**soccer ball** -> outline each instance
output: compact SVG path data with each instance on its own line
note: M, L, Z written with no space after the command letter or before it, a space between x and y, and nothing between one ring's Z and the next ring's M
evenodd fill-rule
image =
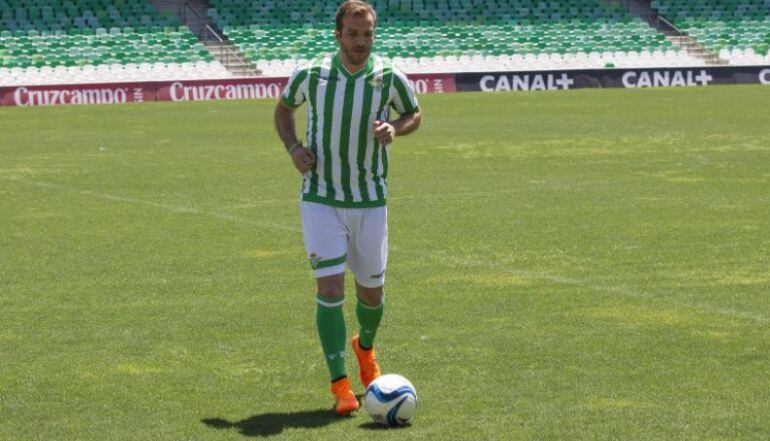
M367 388L363 400L365 410L378 423L389 426L405 425L415 412L418 401L416 391L412 383L401 375L393 374L378 376Z

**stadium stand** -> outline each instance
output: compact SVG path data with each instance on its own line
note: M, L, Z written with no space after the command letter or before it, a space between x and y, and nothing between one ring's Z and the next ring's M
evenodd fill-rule
M151 4L142 0L82 0L75 2L68 0L5 0L0 3L0 85L25 84L50 84L74 82L137 81L229 77L227 70L217 62L186 26L182 26L177 16L169 14L162 14Z
M681 41L666 35L630 13L619 1L606 0L372 0L380 16L375 52L391 58L408 73L569 69L626 68L703 66L707 62L680 48ZM202 44L174 12L161 12L148 0L0 0L0 86L123 81L150 81L228 78L234 75L211 54L213 49ZM337 50L331 29L338 2L255 0L210 0L201 2L210 22L221 31L248 61L256 63L264 76L287 76L295 67L321 53ZM735 65L770 64L770 0L653 0L649 6L694 41Z
M719 54L720 58L728 60L735 65L758 65L770 63L770 0L655 0L651 2L651 7L685 33L699 41L702 45Z
M618 3L595 0L566 0L558 1L520 0L376 0L372 2L381 14L375 51L395 60L407 72L445 72L555 69L574 68L633 67L701 65L701 61L690 57L642 20L633 17ZM269 0L211 0L208 15L241 50L267 74L286 75L298 64L320 52L335 50L335 43L330 30L337 4L300 0L288 3Z

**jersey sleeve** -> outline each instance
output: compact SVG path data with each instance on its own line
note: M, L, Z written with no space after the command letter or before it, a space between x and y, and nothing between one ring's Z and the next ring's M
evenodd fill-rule
M405 74L395 67L393 69L393 96L391 104L396 111L401 115L418 111L419 107L414 90L407 78Z
M283 103L290 107L295 108L301 105L307 100L308 86L309 68L306 66L301 66L294 71L290 77L288 82L282 94L281 99Z

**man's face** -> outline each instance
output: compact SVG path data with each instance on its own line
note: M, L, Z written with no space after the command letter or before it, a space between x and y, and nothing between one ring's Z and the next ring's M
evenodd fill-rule
M342 20L342 31L335 30L335 36L341 49L350 64L357 66L364 64L370 55L374 39L374 20L371 14L363 14L359 15L346 15Z

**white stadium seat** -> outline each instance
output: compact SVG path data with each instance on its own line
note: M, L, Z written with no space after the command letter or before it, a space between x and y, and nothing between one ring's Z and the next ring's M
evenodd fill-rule
M81 67L67 67L61 66L54 68L46 66L39 68L34 67L22 68L0 69L0 86L36 85L74 84L116 82L137 82L233 78L231 74L220 62L199 62L195 63L173 63L169 64L159 63L125 64L127 65L114 64L94 66L88 65Z

